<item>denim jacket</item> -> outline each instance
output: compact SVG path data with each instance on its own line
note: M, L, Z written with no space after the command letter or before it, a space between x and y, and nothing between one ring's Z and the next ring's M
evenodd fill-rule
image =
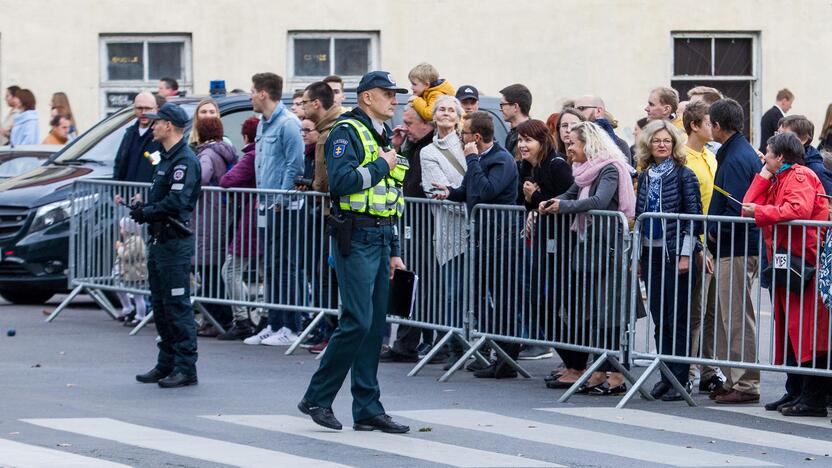
M287 109L280 101L268 121L262 116L258 126L255 141L255 172L257 188L267 189L293 190L295 177L303 174L304 148L301 133L301 127L298 118ZM288 205L288 200L277 200L283 205Z

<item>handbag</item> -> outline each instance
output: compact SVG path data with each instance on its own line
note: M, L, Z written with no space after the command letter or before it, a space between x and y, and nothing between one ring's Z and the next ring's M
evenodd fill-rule
M817 278L818 288L824 304L829 311L832 311L832 229L827 229L823 248L819 257L819 267L817 271Z
M806 265L801 257L789 253L786 249L778 248L775 252L772 261L762 274L768 276L773 274L774 285L787 285L790 291L794 293L800 293L808 287L814 276L816 268Z

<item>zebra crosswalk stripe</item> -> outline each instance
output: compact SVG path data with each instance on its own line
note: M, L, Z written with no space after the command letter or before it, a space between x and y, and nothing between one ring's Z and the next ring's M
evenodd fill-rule
M760 406L730 407L707 407L710 409L723 411L742 414L779 421L809 426L818 427L825 429L832 429L832 425L828 417L793 417L785 416L776 411L766 411L764 407Z
M641 461L684 467L703 466L779 466L770 462L697 449L608 434L533 420L499 415L494 413L472 410L447 410L438 410L399 411L393 414L412 419L469 430L484 432L546 444L624 457Z
M595 408L541 408L541 410L567 415L576 416L613 423L686 434L738 443L769 447L807 454L823 456L832 453L832 442L733 425L633 409Z
M298 456L292 454L202 437L128 423L108 418L61 418L59 419L22 419L22 421L42 427L104 439L135 446L202 460L234 466L243 466L249 468L263 468L279 466L311 468L343 468L347 466L329 461Z
M521 457L480 450L422 439L415 434L403 435L395 435L376 432L356 432L351 430L337 431L322 431L308 419L282 415L223 415L221 416L202 416L208 419L273 431L356 447L390 453L412 458L459 467L561 467L562 465Z
M60 450L52 449L5 439L0 439L0 466L4 467L37 468L129 468L128 465L98 459Z

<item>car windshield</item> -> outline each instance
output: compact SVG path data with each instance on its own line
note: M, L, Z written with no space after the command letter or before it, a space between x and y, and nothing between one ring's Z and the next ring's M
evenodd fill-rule
M23 174L41 165L42 159L35 156L24 156L22 157L17 157L0 164L0 178L8 178Z
M115 113L100 122L74 140L61 152L51 158L49 162L67 162L80 159L96 161L113 161L125 131L127 127L135 122L132 106ZM195 104L185 103L180 105L190 116L194 113Z

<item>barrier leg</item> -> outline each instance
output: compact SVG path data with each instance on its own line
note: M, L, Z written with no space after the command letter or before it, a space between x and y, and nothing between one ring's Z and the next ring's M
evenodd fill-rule
M426 364L430 362L433 358L441 349L453 336L455 332L454 330L449 330L432 348L417 364L407 375L409 377L415 376Z
M608 353L604 353L598 358L592 364L570 388L558 399L558 403L565 403L582 385L588 381L592 374L608 359Z
M656 357L645 370L630 390L615 407L621 409L632 399L636 392L639 392L645 395L646 391L642 391L642 387L651 374L658 368L661 363L660 359ZM651 401L655 399L647 393L644 398Z
M289 347L285 353L286 356L293 354L294 352L311 332L317 327L320 322L324 317L325 313L321 310L314 318L310 323L301 333L296 341Z
M497 343L492 340L488 340L490 344L495 351L498 357L504 361L513 368L521 375L525 378L530 378L533 376L528 372L506 353Z
M446 382L450 377L454 373L460 368L461 368L468 359L478 351L483 345L486 342L487 338L483 336L472 346L470 346L463 356L456 362L453 365L449 370L438 379L439 382Z
M84 286L78 286L72 290L68 297L63 300L55 309L45 320L46 324L52 322L72 301L84 288Z
M129 336L133 336L137 334L153 317L153 311L150 311L150 312L146 314L144 318L130 331Z
M688 405L692 407L696 407L697 405L684 387L672 373L665 363L660 361L659 366L660 372L669 380L671 384L680 394L684 398Z
M631 386L635 384L636 380L630 371L623 366L616 358L612 356L608 356L607 359L613 367L615 367L617 371L624 375L625 379ZM649 392L641 385L639 388L639 392L647 399L652 399Z
M110 315L112 319L116 320L119 315L117 311L110 301L106 297L100 290L97 290L88 288L87 291L90 296L102 309Z
M219 323L207 310L202 304L192 299L192 304L196 306L208 321L218 330L219 334L225 333L226 331Z

